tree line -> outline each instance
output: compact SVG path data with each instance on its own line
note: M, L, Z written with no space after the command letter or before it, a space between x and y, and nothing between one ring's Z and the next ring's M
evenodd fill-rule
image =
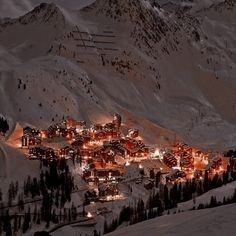
M63 222L69 222L76 219L78 215L77 209L72 202L70 209L64 207L66 202L71 202L71 196L72 192L75 188L74 184L74 180L65 161L51 163L49 168L45 171L42 171L39 179L28 176L27 180L24 181L23 192L19 194L18 187L18 182L12 183L9 186L7 203L10 208L14 199L18 196L17 206L18 210L17 214L11 214L10 209L0 211L0 234L4 232L8 236L14 235L17 232L26 233L31 228L33 224L40 224L44 223L46 228L50 227L50 222L55 224ZM33 199L37 196L41 196L42 200L39 206L35 205L33 210L31 205L25 210L24 198L28 198ZM2 194L0 194L0 203L2 199Z
M5 134L9 129L9 125L7 121L7 120L2 117L0 117L0 133L1 133Z

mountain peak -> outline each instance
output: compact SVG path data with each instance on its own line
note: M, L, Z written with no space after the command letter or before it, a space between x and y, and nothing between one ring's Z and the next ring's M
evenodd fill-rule
M39 23L55 23L62 22L63 24L65 23L65 19L63 14L56 4L52 3L42 3L36 7L31 11L18 19L21 24L27 24L36 22Z
M92 4L84 9L83 11L88 13L91 15L99 15L104 16L118 22L127 22L127 27L129 27L130 36L134 40L136 45L140 48L144 48L145 47L148 54L152 54L153 51L157 44L161 42L162 39L166 38L166 35L171 31L176 31L179 29L173 20L169 18L166 12L161 9L159 5L153 0L109 0L106 1L102 0L98 0ZM176 48L175 42L174 41L171 47ZM168 39L169 42L173 39Z

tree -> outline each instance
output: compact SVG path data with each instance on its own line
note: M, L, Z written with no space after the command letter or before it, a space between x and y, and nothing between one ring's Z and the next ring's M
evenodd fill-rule
M3 218L3 230L6 234L7 236L11 236L12 234L11 226L11 222L9 214L9 211L7 210L4 217Z
M16 236L16 232L18 231L18 222L16 214L14 217L14 233Z
M9 124L8 126L7 120L2 117L0 117L0 133L1 133L5 134L9 129Z
M37 217L37 209L36 204L34 208L33 218L33 222L36 223Z
M104 224L104 234L105 234L109 233L108 224L107 226L107 221L105 219Z
M211 197L211 198L210 202L209 207L216 207L217 206L217 202L216 197L212 196Z
M155 179L155 174L153 169L151 169L150 172L150 177L151 179Z
M123 207L123 208L120 213L119 218L119 225L123 223L123 222L127 222L130 221L132 213L132 209L128 206L129 207Z
M209 189L209 180L208 171L205 171L204 181L203 185L204 189L204 192L207 192Z
M159 186L159 184L161 180L161 171L159 171L156 173L155 180L155 187L158 188Z
M26 214L25 212L23 225L22 232L25 233L26 233L29 228L29 220L27 212Z
M0 187L0 203L2 200L2 191Z
M165 185L164 188L164 198L165 208L166 210L169 209L170 205L169 204L169 191L167 185Z

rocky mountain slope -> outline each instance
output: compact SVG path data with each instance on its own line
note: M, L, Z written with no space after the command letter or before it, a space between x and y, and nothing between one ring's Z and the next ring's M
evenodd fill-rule
M204 148L224 149L235 146L234 138L236 129L235 108L236 96L234 92L236 84L234 80L235 70L235 1L226 1L198 8L180 9L175 13L162 9L156 2L140 0L117 1L111 0L105 1L99 0L80 10L65 9L54 4L41 4L32 11L21 17L13 20L3 20L0 27L0 38L1 98L1 113L11 120L12 126L17 122L22 124L27 123L42 127L53 121L57 121L68 115L90 121L104 121L114 112L120 112L125 118L125 123L139 126L150 144L162 143L167 144L173 142L177 134L188 143Z

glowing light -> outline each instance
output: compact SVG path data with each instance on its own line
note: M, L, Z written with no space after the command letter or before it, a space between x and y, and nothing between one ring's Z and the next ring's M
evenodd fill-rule
M154 156L160 156L160 152L159 149L156 149L154 153Z
M130 163L127 161L125 165L126 166L130 166Z
M92 216L92 215L89 211L87 214L88 219L89 218L93 217Z
M194 177L194 174L190 174L189 177L191 179L195 178Z
M139 165L139 169L143 169L143 167L140 163Z
M181 167L175 166L176 167L172 167L172 169L177 170L181 170Z
M107 201L108 201L112 200L112 196L107 196Z

